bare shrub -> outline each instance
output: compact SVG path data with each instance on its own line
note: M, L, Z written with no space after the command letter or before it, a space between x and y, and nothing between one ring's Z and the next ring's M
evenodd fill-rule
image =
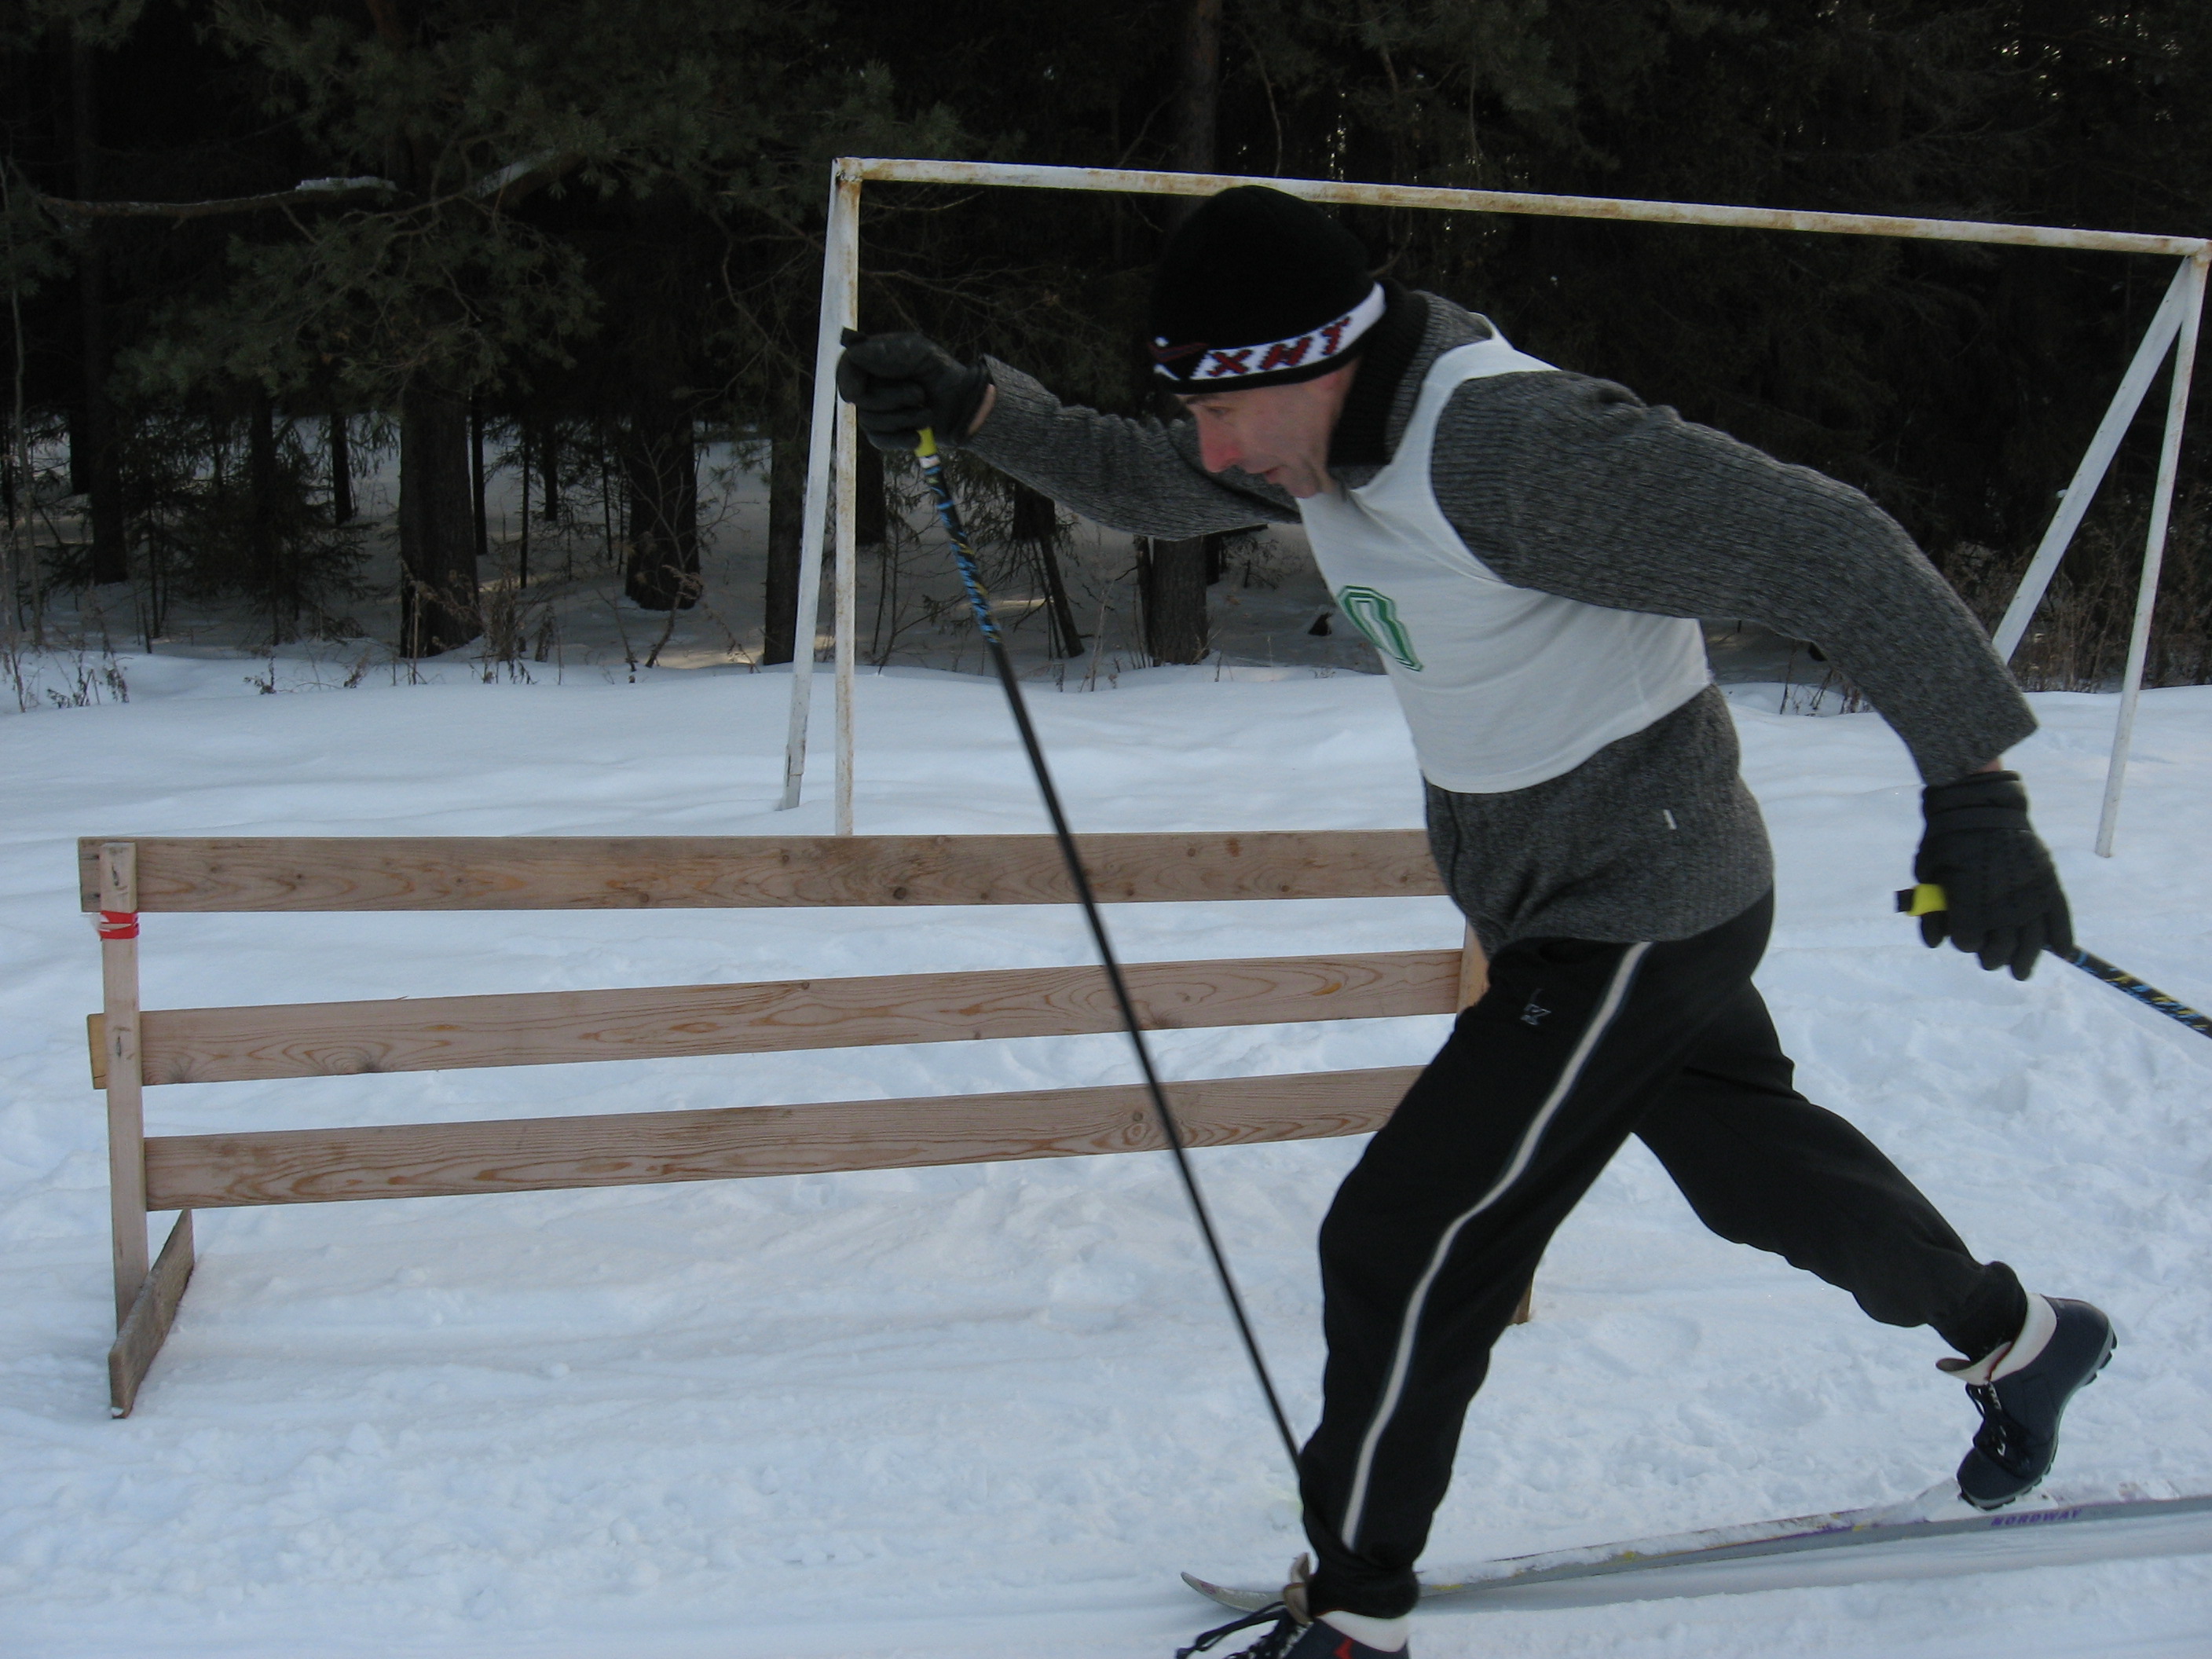
M2123 493L2100 506L2079 530L2010 664L2015 676L2026 689L2094 691L2114 690L2124 674L2150 509L2147 495ZM2191 495L2178 497L2172 509L2157 604L2154 613L2144 683L2154 687L2212 682L2212 527L2204 500ZM1995 629L2025 569L2027 558L1971 543L1952 548L1944 561L1946 573L1986 627Z

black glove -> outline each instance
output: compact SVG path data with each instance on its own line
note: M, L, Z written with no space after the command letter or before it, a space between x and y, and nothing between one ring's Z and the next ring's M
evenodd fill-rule
M1943 888L1948 908L1921 916L1923 941L1933 948L1948 937L1960 950L1976 955L1985 970L2008 966L2015 979L2027 980L2045 948L2069 955L2074 950L2069 908L2049 854L2029 825L2027 793L2014 771L1983 772L1923 791L1924 835L1913 866L1916 880Z
M991 381L986 367L963 365L922 334L907 332L864 337L848 335L835 374L839 394L855 407L859 428L874 447L885 452L913 452L918 448L920 429L931 427L942 446L964 439Z

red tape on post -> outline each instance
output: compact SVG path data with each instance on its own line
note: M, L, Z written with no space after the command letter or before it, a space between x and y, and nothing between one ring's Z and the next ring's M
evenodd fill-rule
M139 936L139 913L133 911L122 912L102 910L99 914L95 927L98 936L103 942L113 942L134 939Z

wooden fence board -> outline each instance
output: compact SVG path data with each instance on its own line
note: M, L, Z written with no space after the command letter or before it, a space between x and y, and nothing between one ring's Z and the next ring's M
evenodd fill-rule
M719 1054L1118 1031L1121 1024L1102 969L1085 966L719 985L155 1011L141 1016L142 1066L148 1085ZM1455 1012L1462 952L1447 950L1127 964L1124 971L1140 1017L1149 1029L1175 1029Z
M137 841L137 898L143 911L195 912L878 906L1072 902L1073 896L1050 836L1025 835L746 837L408 837L147 838ZM1443 891L1422 830L1091 834L1077 837L1098 897L1110 902L1431 896ZM83 908L98 908L97 853L104 836L79 842Z
M1164 1146L1140 1085L1114 1085L984 1095L422 1125L150 1138L146 1144L149 1208L209 1207L513 1192L1152 1151ZM1170 1084L1169 1095L1189 1143L1201 1146L1359 1133L1380 1127L1420 1069L1410 1066Z

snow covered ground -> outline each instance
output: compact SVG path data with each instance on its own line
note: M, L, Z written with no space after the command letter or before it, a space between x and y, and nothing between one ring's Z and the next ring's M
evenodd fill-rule
M574 1193L205 1213L198 1277L133 1419L107 1420L104 1153L81 1030L98 997L97 954L75 902L71 839L82 833L783 833L827 830L824 799L777 815L784 677L701 670L615 684L400 685L257 697L236 661L129 659L131 702L0 719L9 797L0 881L0 1655L501 1655L529 1659L1165 1655L1210 1619L1175 1573L1276 1574L1299 1547L1291 1491L1162 1159L1138 1157ZM1747 767L1781 850L1780 927L1761 979L1812 1095L1852 1115L1935 1195L1978 1249L2116 1314L2124 1346L2072 1413L2053 1493L2212 1492L2212 1045L2054 963L2025 988L1919 948L1888 907L1917 833L1916 793L1903 750L1873 716L1779 717L1773 688L1739 687ZM1817 1281L1704 1234L1647 1155L1632 1146L1560 1235L1539 1279L1537 1321L1505 1335L1431 1550L1444 1563L1904 1498L1949 1471L1973 1422L1930 1334L1879 1328ZM151 917L144 933L149 1006L1080 962L1082 938L1060 912ZM1541 1611L1440 1611L1416 1626L1420 1656L2061 1656L2212 1653L2212 1558L2197 1556L1978 1577ZM1408 746L1380 678L1206 670L1124 673L1114 689L1036 698L1079 824L1097 830L1411 826L1419 800ZM1089 1038L155 1090L155 1133L834 1099L1123 1079L1119 1042ZM2020 751L2089 946L2200 1006L2212 998L2212 687L2148 695L2118 859L2089 853L2112 701L2042 696L2043 732ZM994 688L977 679L911 671L860 683L860 829L975 832L1041 827ZM1356 1141L1209 1151L1199 1161L1296 1417L1311 1417L1318 1353L1312 1231ZM1132 958L1447 945L1457 921L1442 900L1121 908L1114 921ZM1401 1063L1425 1055L1440 1021L1170 1034L1160 1048L1175 1075Z

